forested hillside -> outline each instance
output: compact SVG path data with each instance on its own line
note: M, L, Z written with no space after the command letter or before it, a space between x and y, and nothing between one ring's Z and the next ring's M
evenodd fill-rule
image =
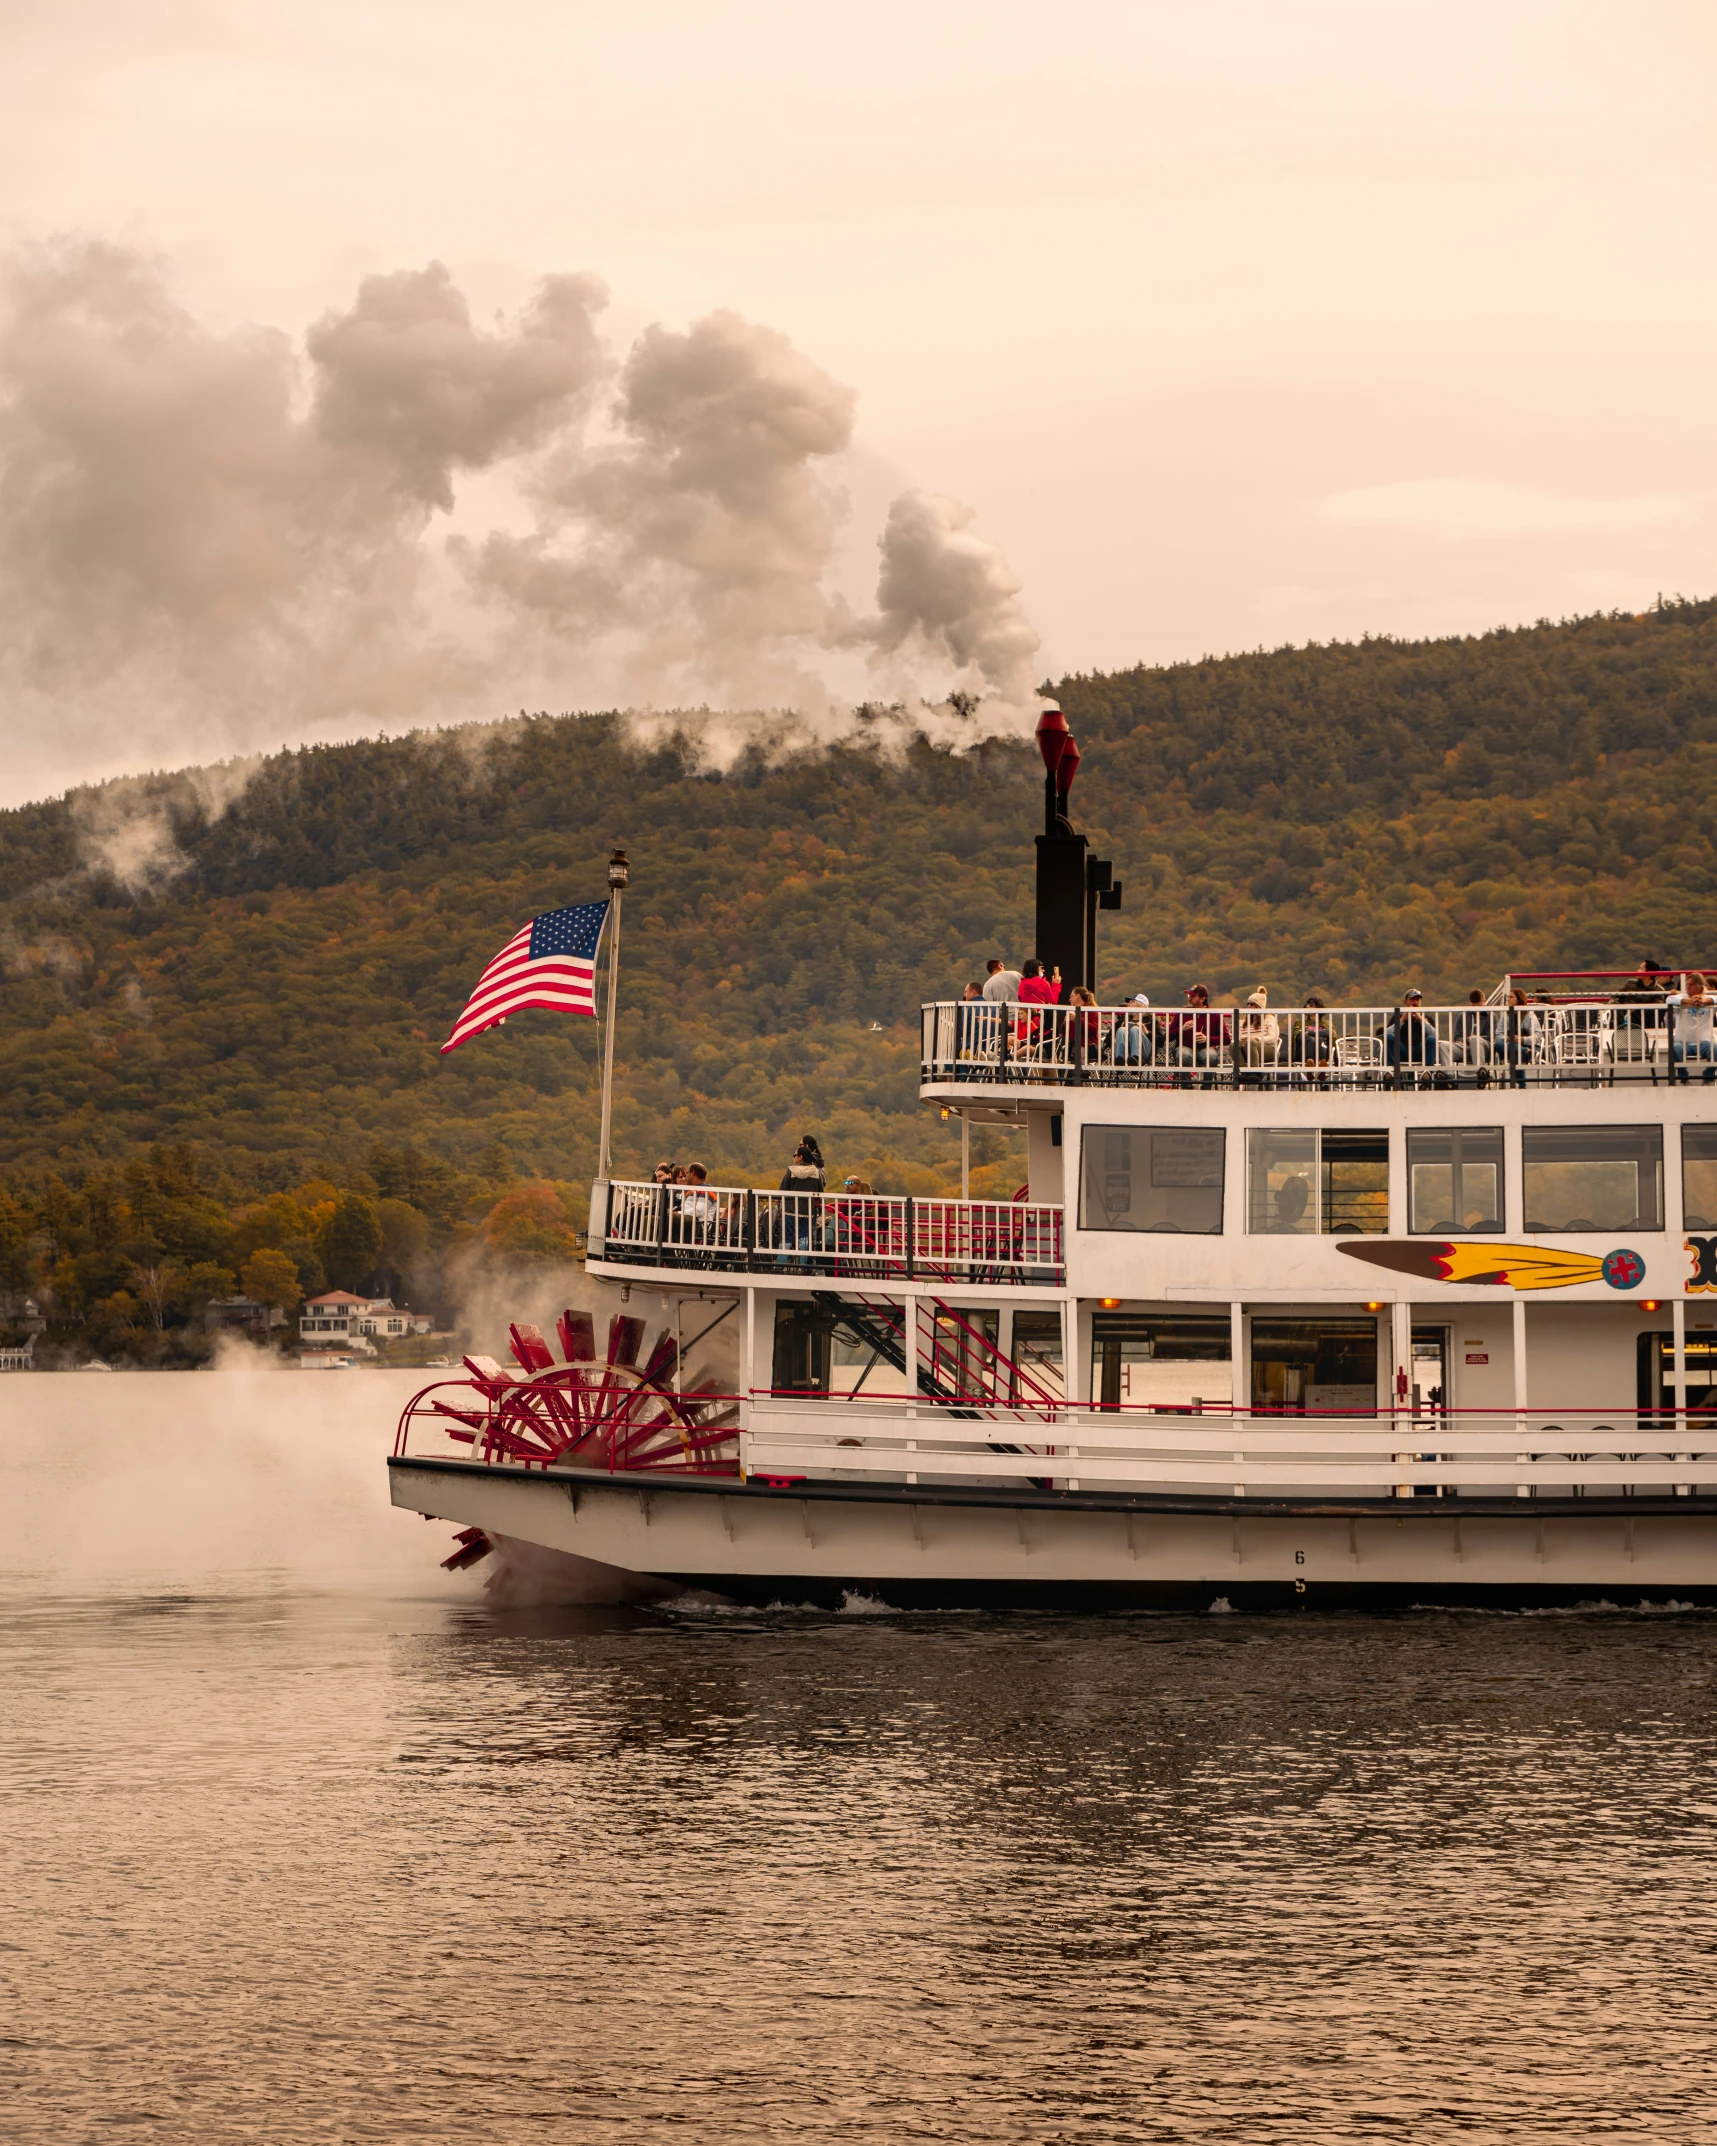
M484 960L535 910L600 894L610 844L630 845L616 1168L643 1173L661 1155L704 1161L718 1179L774 1181L800 1129L816 1129L833 1164L907 1190L950 1183L957 1144L915 1094L917 1001L954 993L990 952L1027 953L1040 766L1027 743L938 750L880 718L853 742L705 766L696 739L640 747L617 716L523 718L490 730L285 753L264 762L222 810L219 786L162 778L0 814L1 1287L51 1289L64 1320L124 1296L112 1329L159 1353L175 1320L258 1248L284 1247L306 1289L359 1256L327 1237L342 1200L384 1216L392 1236L369 1270L428 1288L448 1247L471 1235L524 1254L566 1244L594 1161L596 1024L530 1013L441 1060L436 1049ZM1196 975L1226 994L1266 982L1274 995L1393 996L1409 980L1438 995L1490 983L1506 967L1717 958L1717 601L1443 641L1322 646L1060 681L1057 690L1084 749L1075 813L1127 882L1126 910L1104 920L1104 992L1172 998ZM172 1270L174 1311L139 1305L135 1274ZM984 1189L1012 1191L1017 1165L999 1147L984 1159ZM258 1221L267 1195L296 1196L296 1212ZM102 854L154 889L129 893Z

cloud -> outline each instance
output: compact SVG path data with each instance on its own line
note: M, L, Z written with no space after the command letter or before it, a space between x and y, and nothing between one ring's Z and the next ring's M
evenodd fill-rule
M1041 643L1020 602L1022 586L997 548L975 532L976 510L944 496L913 489L892 502L880 546L882 565L878 588L879 617L859 630L880 655L909 651L954 665L964 679L994 689L1006 701L1023 706L1031 698L1033 665Z
M833 470L852 442L857 397L775 329L718 310L682 329L651 326L619 357L599 333L605 286L589 273L547 276L517 315L484 330L442 264L371 277L297 341L269 327L213 328L182 306L160 258L93 238L23 248L0 263L0 714L12 739L11 783L42 788L75 776L238 756L278 743L483 719L504 708L631 700L795 707L827 735L852 719L839 684L862 684L865 661L884 668L896 692L938 700L957 684L989 695L988 724L1015 720L1037 644L1005 560L974 531L972 510L917 490L895 500L884 532L876 614L856 620L832 585L847 503ZM147 786L77 810L87 858L138 889L173 871L175 801ZM462 480L486 471L500 527L451 533Z
M1337 492L1312 502L1310 511L1321 520L1357 528L1393 530L1451 541L1559 534L1599 534L1654 528L1682 517L1686 504L1671 496L1653 495L1605 499L1574 498L1503 484L1432 478Z
M309 332L306 346L317 373L314 424L334 450L376 460L410 499L451 511L455 469L477 469L535 446L583 408L606 366L595 322L608 294L595 276L562 275L547 278L510 333L482 334L473 328L467 304L444 267L436 262L423 270L366 278L349 313L325 315Z
M732 690L749 697L822 692L805 662L824 640L832 609L825 585L845 504L822 467L850 444L856 397L775 331L722 310L679 332L653 325L635 343L620 374L611 439L593 446L570 439L549 457L531 485L537 526L530 538L493 536L467 553L474 584L490 598L509 602L564 643L587 643L620 630L639 635L631 671L633 684Z

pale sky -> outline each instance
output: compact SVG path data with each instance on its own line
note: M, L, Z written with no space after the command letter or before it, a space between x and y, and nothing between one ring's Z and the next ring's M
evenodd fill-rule
M1048 673L1307 640L1462 631L1717 589L1717 296L1709 267L1717 210L1717 17L1693 0L1038 0L870 0L855 9L743 0L0 0L0 243L91 233L164 255L181 302L218 329L268 322L295 338L370 275L444 262L480 320L517 312L546 273L594 271L612 291L605 331L622 345L654 321L679 331L717 307L777 330L858 398L855 442L836 472L850 495L848 578L863 581L888 499L908 485L963 500L1020 579ZM30 758L30 787L126 763L122 746L89 733Z

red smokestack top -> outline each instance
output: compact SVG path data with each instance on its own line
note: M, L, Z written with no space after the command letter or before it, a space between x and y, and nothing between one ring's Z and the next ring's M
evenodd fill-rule
M1040 717L1036 729L1037 740L1046 771L1053 775L1057 773L1062 754L1071 741L1064 713L1057 707L1045 708Z
M1058 790L1064 795L1070 792L1080 762L1081 756L1075 739L1069 734L1063 747L1055 772Z

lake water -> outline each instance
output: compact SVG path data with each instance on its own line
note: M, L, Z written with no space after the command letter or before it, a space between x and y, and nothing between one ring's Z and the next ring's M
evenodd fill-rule
M402 1381L359 1373L0 1378L0 1668L6 1720L0 2091L7 2140L338 2141L1207 2141L1695 2141L1712 2135L1717 1931L1717 1620L1707 1613L1075 1618L489 1608L477 1573L442 1575L451 1530L387 1508L381 1461Z

